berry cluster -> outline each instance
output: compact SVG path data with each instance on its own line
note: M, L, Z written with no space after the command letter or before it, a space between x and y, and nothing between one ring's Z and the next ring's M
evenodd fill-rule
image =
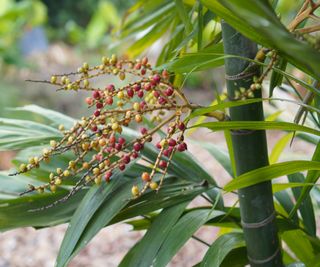
M57 86L59 90L83 90L90 91L91 95L85 99L86 104L93 110L91 116L83 117L70 129L65 129L63 125L58 126L63 136L60 141L52 140L49 148L45 148L41 156L30 158L28 163L21 164L19 170L16 174L27 172L43 163L48 161L55 156L71 150L74 154L74 159L70 161L68 165L51 172L48 178L48 183L38 186L30 185L29 189L21 194L34 191L43 192L48 189L54 192L69 177L80 176L79 180L69 194L70 196L87 184L94 183L98 185L104 182L109 182L116 170L124 171L130 162L141 157L141 152L147 142L153 142L158 138L157 133L161 128L166 127L166 136L153 144L160 150L150 173L145 172L140 176L144 183L143 187L133 186L132 193L134 197L138 197L149 188L153 190L159 190L166 174L173 155L176 151L181 152L187 150L187 145L184 141L184 133L186 125L182 118L184 112L188 112L193 108L181 91L173 87L169 80L169 73L165 70L158 72L152 69L147 58L135 61L125 60L119 60L114 55L110 58L102 57L102 64L92 67L85 63L76 72L62 75L53 75L50 81L41 81ZM115 84L108 84L103 88L94 88L92 79L105 75L115 75L122 81L130 78L130 83L118 88ZM129 127L132 123L141 125L147 116L152 122L153 127L140 126L140 134L138 138L129 141L122 135L123 127ZM159 182L154 181L155 172L161 173L162 177Z

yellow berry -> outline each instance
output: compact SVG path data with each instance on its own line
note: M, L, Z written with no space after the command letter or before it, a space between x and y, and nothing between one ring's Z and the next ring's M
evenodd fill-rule
M50 80L52 84L55 84L57 81L57 76L51 76L51 79Z
M57 186L55 184L51 184L53 185L50 185L50 189L52 193L55 193L57 189Z
M102 180L101 175L97 176L94 180L94 181L96 185L100 185Z
M140 109L140 104L137 102L136 101L133 105L133 109L137 111L141 110Z
M117 94L117 96L119 99L123 99L124 98L124 94L123 91L119 91Z
M124 72L120 72L119 74L119 78L120 80L124 80L126 77Z
M67 177L70 175L70 171L69 170L65 170L63 173L64 176Z
M156 190L158 188L158 184L155 182L151 182L149 185L149 186L152 190Z
M83 63L83 68L84 70L88 70L89 68L89 64L86 62Z
M96 167L96 168L93 169L93 174L96 175L100 174L100 169Z
M135 116L135 120L137 123L141 123L142 121L142 116L140 114L136 114Z
M38 193L42 194L44 192L44 188L40 187L37 189Z
M133 186L131 190L132 194L132 195L136 197L137 196L139 196L140 192L138 186Z
M51 140L50 142L50 146L54 148L57 146L57 142L55 140Z
M85 169L89 169L90 166L88 162L83 162L82 168L83 167Z
M85 88L87 88L89 86L89 82L86 78L83 82Z
M114 130L115 131L119 128L119 124L116 122L114 122L111 127L113 131Z
M69 161L68 165L69 165L70 168L74 168L76 166L76 162L74 161Z
M62 181L60 178L55 179L55 183L54 181L55 185L61 185Z
M25 164L21 164L19 167L20 172L26 172L27 170L27 165Z
M62 169L61 168L57 168L56 171L58 175L59 173L59 175L63 173Z
M64 131L65 127L64 129L64 125L60 124L58 128L60 131Z

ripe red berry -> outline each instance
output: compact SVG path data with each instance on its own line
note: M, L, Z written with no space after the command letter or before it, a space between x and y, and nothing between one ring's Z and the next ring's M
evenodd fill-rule
M158 103L162 105L166 104L167 101L166 100L164 97L160 96L158 99Z
M100 111L99 110L95 110L94 112L94 116L98 117L100 115Z
M127 94L131 99L134 95L134 91L130 88L128 88L127 90Z
M116 139L114 135L111 135L109 139L109 143L112 144L114 144L116 141Z
M146 106L147 105L145 101L141 101L143 102L140 102L140 109L142 109L143 110Z
M181 121L178 125L178 128L182 131L186 129L184 128L186 128L184 123L182 122Z
M176 146L176 140L171 138L168 142L169 146L173 147Z
M163 169L167 167L167 162L163 160L161 160L159 164L160 167L163 168Z
M162 72L162 76L164 79L168 79L169 77L169 72L167 70L163 70Z
M141 65L142 67L141 63L138 63L133 67L137 70L141 69Z
M99 91L93 91L92 96L94 99L100 99L101 96Z
M112 105L113 104L113 100L112 96L107 96L105 101L107 105Z
M98 129L97 125L93 125L91 128L92 131L95 132L98 130Z
M143 68L141 70L141 75L145 75L146 74L146 70L147 69Z
M172 87L168 87L165 91L165 93L167 96L171 96L172 95L174 91Z
M119 164L119 168L122 172L125 168L125 164Z
M133 145L133 149L138 152L139 151L141 150L143 146L141 145L143 144L137 142Z
M141 98L144 96L143 90L139 90L137 93L137 95L140 99Z
M185 151L187 148L187 147L186 143L182 142L184 143L180 143L177 148L178 151L181 152Z
M138 92L141 88L141 85L139 84L135 84L133 87L134 91Z
M122 160L124 164L128 164L130 161L130 156L128 155L124 155L123 158L123 160Z
M104 106L103 105L101 102L97 102L96 104L96 108L99 109L100 109Z
M163 147L161 145L159 141L156 145L157 148L160 149Z
M164 156L169 157L171 153L169 147L167 150L166 148L163 152Z
M153 76L152 79L155 83L159 83L161 79L161 78L159 74L157 74Z
M120 143L116 143L115 145L115 149L119 151L122 149L122 145Z
M141 134L143 135L147 134L148 130L147 129L143 127L143 128L140 129Z
M132 154L132 158L135 159L139 156L137 152L133 152Z
M118 141L121 145L125 144L126 140L125 138L121 137L120 138L119 136Z

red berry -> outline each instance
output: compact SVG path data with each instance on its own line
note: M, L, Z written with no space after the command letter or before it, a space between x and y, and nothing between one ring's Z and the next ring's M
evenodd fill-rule
M112 96L107 96L105 101L107 105L112 105L113 104L113 100Z
M133 87L134 91L138 92L141 88L141 85L139 84L135 84Z
M130 88L128 88L127 90L127 94L131 99L134 95L134 91Z
M140 109L144 109L146 105L147 105L145 101L141 101L143 102L140 102Z
M162 105L166 104L167 101L166 100L164 97L160 96L158 99L158 103Z
M94 99L100 99L101 96L99 91L93 91L92 96Z
M155 83L159 83L161 79L161 78L159 74L157 74L153 76L152 79Z
M167 96L171 96L172 95L174 91L172 87L168 87L165 91L165 93Z
M167 167L167 162L163 160L161 160L159 164L160 167L163 168L163 169Z
M112 144L114 144L116 141L116 139L114 135L111 135L109 139L109 143Z
M181 121L178 125L178 128L182 131L186 129L184 128L186 128L184 123L182 122Z
M148 130L147 129L143 127L143 128L140 129L141 134L143 135L147 134Z
M113 172L109 171L105 173L105 181L108 182L109 182L112 175L112 173Z
M163 147L161 145L159 141L156 145L157 148L160 149Z
M97 102L96 104L96 108L99 109L100 109L104 106L103 105L101 102Z
M145 57L141 60L142 65L146 65L148 63L148 59L149 58Z
M150 174L146 172L142 173L141 177L143 181L147 182L151 180Z
M154 90L153 95L158 98L160 95L161 94L157 91L155 91Z
M109 92L113 92L115 90L115 86L112 84L109 84L109 86L108 84L106 88Z
M121 145L125 144L126 140L125 138L121 137L119 137L118 141Z
M150 83L146 83L144 84L144 88L146 91L150 91L151 89L151 84Z
M128 164L130 161L130 156L128 155L124 155L123 158L123 160L122 160L124 164Z
M115 149L119 151L122 149L122 145L118 143L115 144Z
M140 99L141 98L144 96L143 90L139 90L137 93L137 95Z
M91 128L92 131L95 132L99 129L98 128L96 125L93 125Z
M145 75L146 74L146 70L147 69L143 68L141 70L141 75Z
M97 154L93 157L95 157L95 160L100 161L102 160L102 154Z
M119 168L122 172L125 168L125 164L119 164Z
M171 153L169 149L170 148L166 149L163 151L164 156L169 157Z
M169 146L173 147L176 146L176 140L175 140L171 138L168 142Z
M163 70L162 72L162 76L164 79L168 79L169 78L169 74L167 70Z
M100 115L100 111L99 110L95 110L94 112L94 116L98 117Z
M180 143L177 148L178 151L181 152L185 151L187 148L187 147L186 143L182 142L184 143Z
M141 69L141 63L137 63L134 68L137 70Z
M138 154L137 152L133 152L132 154L132 158L136 159L139 155Z
M143 144L137 142L133 145L133 149L138 152L139 151L141 150L143 146L141 145Z

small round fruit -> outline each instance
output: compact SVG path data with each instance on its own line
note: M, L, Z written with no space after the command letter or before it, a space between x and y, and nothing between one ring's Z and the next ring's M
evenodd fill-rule
M153 190L159 189L158 188L158 184L155 182L151 182L149 185L149 187Z
M150 181L150 174L147 172L143 172L141 176L142 180L146 182Z
M131 190L133 196L135 197L139 196L140 192L138 186L133 186Z

